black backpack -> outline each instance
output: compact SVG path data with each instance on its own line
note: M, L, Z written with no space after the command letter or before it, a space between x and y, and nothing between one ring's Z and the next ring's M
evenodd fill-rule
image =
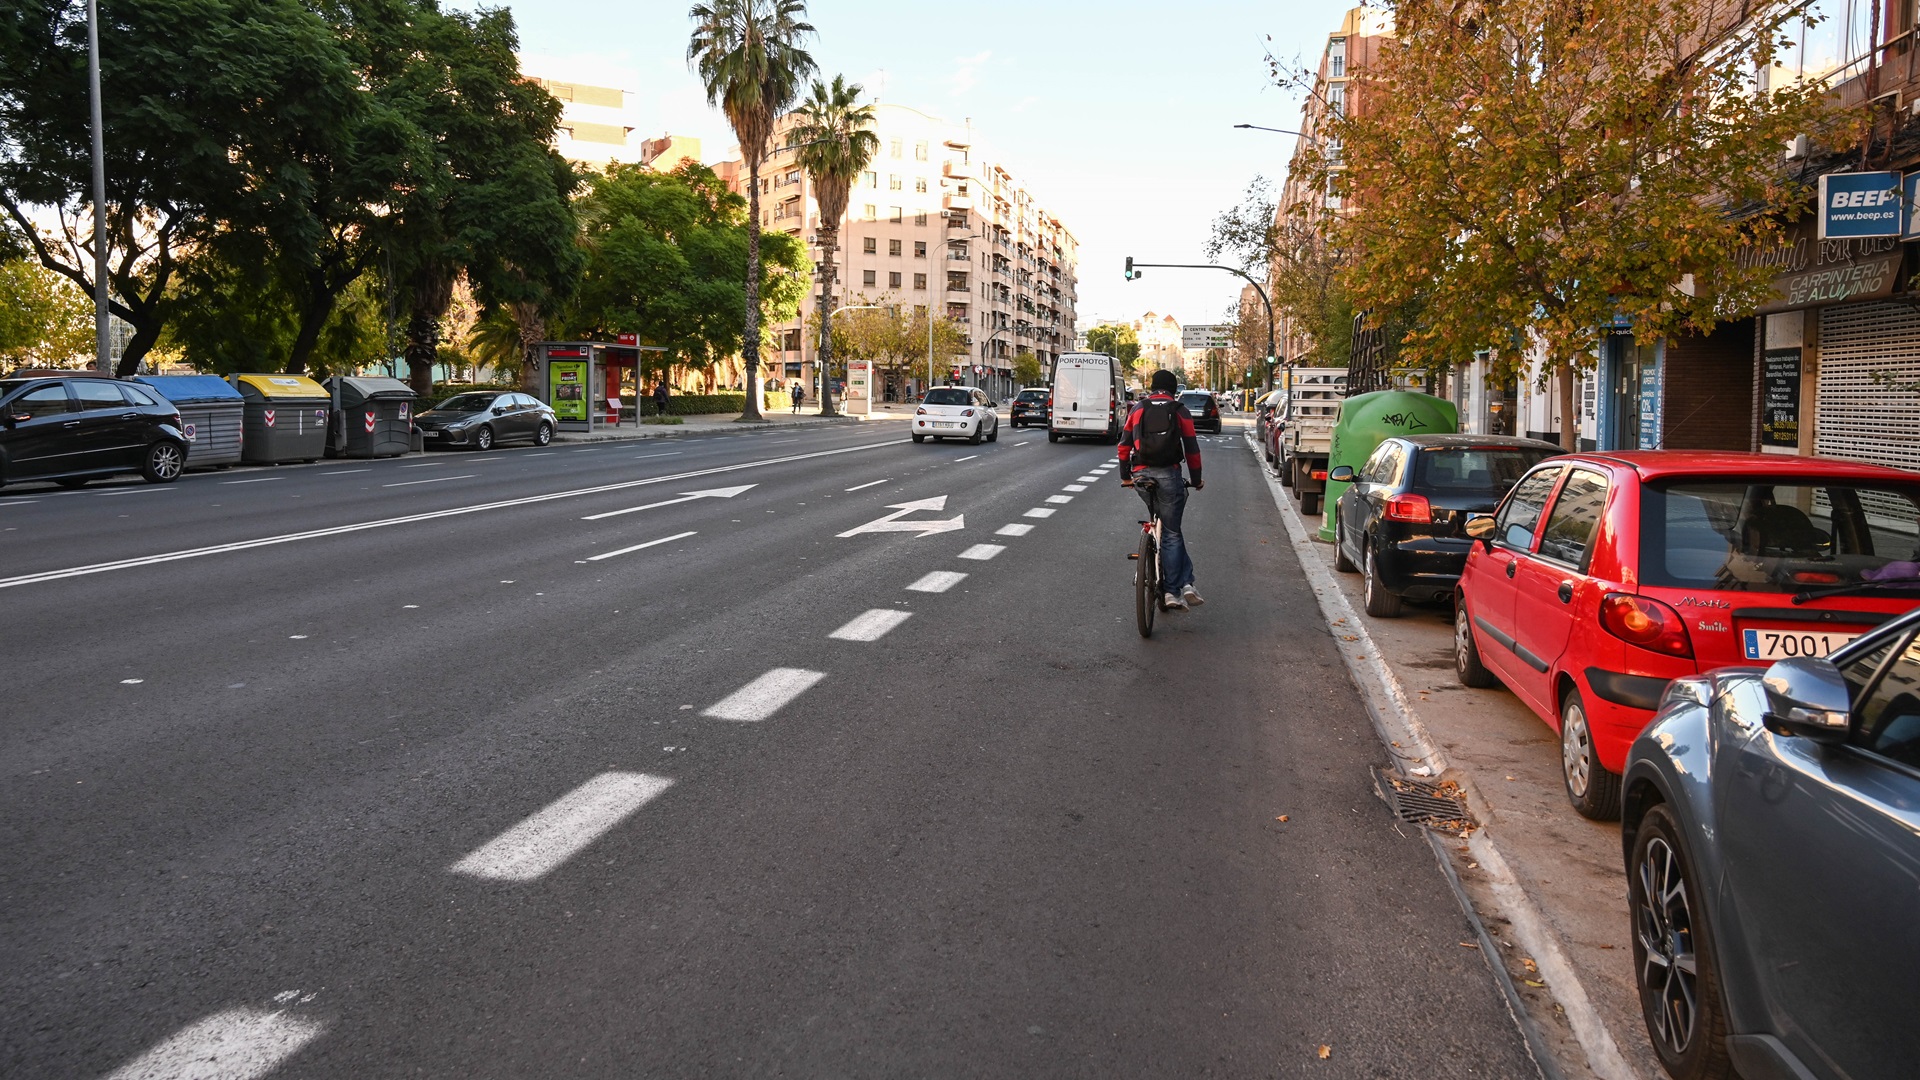
M1183 442L1176 415L1177 402L1148 400L1140 408L1140 414L1135 426L1136 457L1141 464L1153 466L1170 466L1179 464L1185 457Z

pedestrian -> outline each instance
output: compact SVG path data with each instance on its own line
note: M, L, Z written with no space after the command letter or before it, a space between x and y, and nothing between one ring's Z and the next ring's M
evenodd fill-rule
M792 384L792 411L797 414L803 405L805 397L805 387L797 381Z
M665 379L661 378L656 384L653 394L657 415L664 417L668 411L670 396L670 392Z

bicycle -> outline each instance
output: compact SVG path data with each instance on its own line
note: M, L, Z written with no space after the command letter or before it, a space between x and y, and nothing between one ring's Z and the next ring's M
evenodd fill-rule
M1128 558L1135 561L1136 622L1140 636L1147 638L1151 636L1156 614L1161 606L1159 547L1161 523L1156 507L1155 495L1158 483L1151 477L1142 476L1128 484L1142 494L1148 509L1148 519L1141 521L1142 533L1137 552L1128 554Z

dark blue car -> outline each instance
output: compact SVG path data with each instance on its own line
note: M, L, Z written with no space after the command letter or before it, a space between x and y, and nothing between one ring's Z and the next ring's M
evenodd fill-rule
M1767 668L1731 668L1671 682L1658 712L1633 746L1624 772L1623 837L1633 929L1633 955L1645 1021L1663 1066L1676 1078L1724 1076L1729 1063L1744 1077L1891 1078L1920 1075L1920 818L1920 610L1885 623L1826 658L1787 658ZM1883 538L1913 548L1915 536Z

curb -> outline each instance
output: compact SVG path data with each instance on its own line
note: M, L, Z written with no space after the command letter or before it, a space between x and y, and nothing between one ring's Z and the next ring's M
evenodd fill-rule
M1306 582L1317 600L1342 657L1386 749L1411 775L1435 779L1448 770L1448 764L1408 701L1405 689L1384 659L1328 567L1316 555L1310 532L1290 499L1260 459L1249 434L1247 444L1258 469L1278 507ZM1586 1065L1599 1080L1643 1080L1625 1059L1541 911L1513 872L1485 825L1487 804L1466 774L1448 777L1458 783L1483 823L1467 841L1515 941L1533 957L1587 1059ZM1502 965L1491 954L1487 958L1535 1058L1550 1080L1558 1074L1545 1050L1545 1042ZM1479 934L1487 934L1440 842L1431 844L1463 910Z

